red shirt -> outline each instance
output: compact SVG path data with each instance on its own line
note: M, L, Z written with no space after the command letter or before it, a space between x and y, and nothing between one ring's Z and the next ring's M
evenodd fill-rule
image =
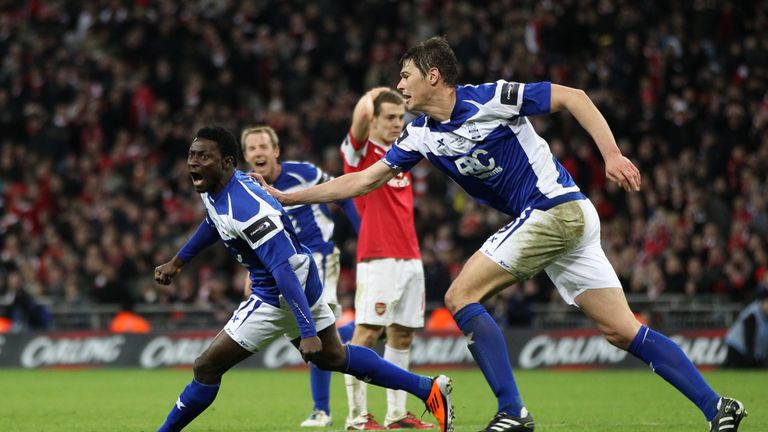
M412 179L410 173L400 173L379 188L367 194L354 199L361 221L357 250L357 261L380 258L421 259L414 221ZM340 147L344 162L344 174L364 170L381 159L390 147L371 140L357 143L350 133Z

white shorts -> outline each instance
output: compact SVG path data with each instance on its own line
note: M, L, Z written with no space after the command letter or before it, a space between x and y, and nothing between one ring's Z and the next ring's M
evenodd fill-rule
M337 289L340 271L340 251L335 246L331 254L325 255L318 253L313 253L312 255L317 265L321 281L323 285L323 298L329 306L338 320L341 317L342 309L338 300Z
M279 337L284 335L291 340L301 336L295 316L285 301L281 298L280 309L268 304L252 294L249 298L242 302L231 318L224 327L224 331L236 342L246 349L252 352L257 352ZM310 309L316 328L318 332L335 323L335 318L330 308L321 297Z
M425 297L425 285L422 261L417 259L404 259L385 258L369 260L357 263L355 307L355 319L356 323L380 326L387 326L395 324L411 328L420 328L424 326Z
M590 201L586 199L566 202L546 211L527 209L514 221L499 230L484 243L480 250L487 256L521 281L531 278L542 270L546 272L557 288L562 298L569 304L574 305L576 296L589 289L621 287L618 277L602 249L600 241L600 222L596 209Z

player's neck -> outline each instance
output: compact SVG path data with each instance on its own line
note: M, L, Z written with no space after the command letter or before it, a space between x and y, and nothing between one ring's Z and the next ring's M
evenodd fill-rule
M282 164L278 161L272 173L271 174L270 179L268 179L268 184L273 184L279 177L282 171Z
M456 90L452 87L444 87L435 92L434 96L425 104L421 111L437 121L442 122L449 120L456 103Z
M221 179L218 183L209 193L210 196L215 197L223 190L232 178L234 174L234 169L225 172Z
M378 135L374 133L371 133L368 138L368 140L374 143L379 146L384 148L389 149L392 143L386 141L384 136L382 135Z

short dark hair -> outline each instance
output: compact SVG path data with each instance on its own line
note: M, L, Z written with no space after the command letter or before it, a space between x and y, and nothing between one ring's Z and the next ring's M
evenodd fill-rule
M234 163L237 164L238 160L238 147L236 139L230 131L220 126L214 125L201 127L196 133L196 137L206 139L216 142L219 148L222 158L229 156L234 157Z
M453 86L458 85L458 61L453 51L444 36L434 36L413 46L406 51L400 59L399 63L401 67L406 61L411 60L424 77L430 68L435 67L441 72L442 78L446 85Z
M391 103L397 105L403 105L404 103L403 97L398 92L393 90L381 92L373 101L373 109L374 107L373 116L378 117L381 112L381 105L384 103Z

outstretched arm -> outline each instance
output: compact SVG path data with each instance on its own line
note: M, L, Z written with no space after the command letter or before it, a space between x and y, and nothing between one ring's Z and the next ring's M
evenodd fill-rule
M312 203L326 203L343 200L365 194L383 185L397 174L397 170L392 169L380 160L364 170L346 174L316 186L292 193L283 193L269 186L258 174L251 173L247 175L257 178L265 189L285 206Z
M585 130L590 134L601 152L606 166L606 175L609 180L617 182L624 190L639 190L641 182L641 176L639 171L632 162L622 155L616 143L607 121L584 91L560 85L551 84L551 113L564 109L571 113Z

